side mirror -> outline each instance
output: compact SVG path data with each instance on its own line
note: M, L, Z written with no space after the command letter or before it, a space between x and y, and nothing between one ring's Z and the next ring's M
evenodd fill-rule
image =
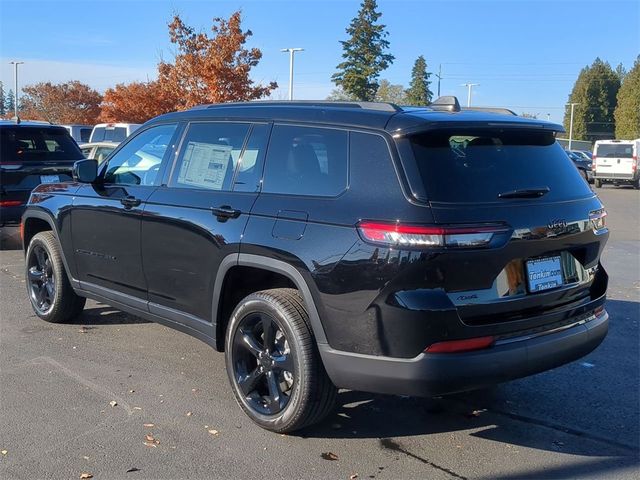
M72 173L72 177L74 181L84 183L93 183L97 178L97 174L98 162L93 159L86 159L84 160L80 160L75 162L73 166Z

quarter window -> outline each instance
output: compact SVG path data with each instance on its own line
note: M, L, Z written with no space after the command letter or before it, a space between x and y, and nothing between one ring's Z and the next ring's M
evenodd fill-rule
M278 193L304 195L335 196L344 191L347 185L348 169L348 132L336 129L277 125L273 129L267 156L263 191L269 193Z
M240 157L250 125L237 123L222 123L211 122L207 123L194 123L189 126L176 167L177 177L173 183L174 187L207 189L214 190L230 190L236 167L239 163Z
M135 185L153 185L162 163L163 158L177 127L176 123L152 127L135 136L110 158L104 177L104 182L108 184Z

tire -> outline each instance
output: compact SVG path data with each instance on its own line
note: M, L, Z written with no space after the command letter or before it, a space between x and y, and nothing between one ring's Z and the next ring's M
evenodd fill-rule
M297 290L284 288L256 292L243 299L232 313L225 337L225 356L227 372L237 403L250 418L262 428L279 433L295 431L320 421L332 411L336 402L337 390L327 375L319 355L304 303Z
M46 231L37 234L32 238L27 249L25 260L25 270L27 290L32 307L37 316L48 322L55 323L60 323L68 321L78 316L83 310L86 300L75 293L69 282L64 266L59 244L52 232Z
M640 178L637 178L632 184L634 189L638 190L639 188L640 190Z
M599 179L595 179L594 182L596 188L601 188L602 186L602 181Z

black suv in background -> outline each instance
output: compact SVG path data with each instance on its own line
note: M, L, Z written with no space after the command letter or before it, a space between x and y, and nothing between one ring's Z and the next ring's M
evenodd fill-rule
M302 102L266 102L211 105L161 116L146 123L99 167L92 159L75 163L74 181L40 186L32 194L22 222L28 294L36 314L47 321L62 322L82 312L86 296L186 332L225 352L227 372L239 406L260 426L278 432L292 431L321 420L333 408L338 387L374 392L430 396L470 390L547 370L584 356L601 343L607 333L608 317L604 307L608 276L598 262L608 235L603 207L554 138L561 125L496 113L461 110L455 98L442 99L428 108L400 108L390 104Z
M20 221L31 191L40 184L54 184L71 180L71 174L74 161L85 158L77 145L64 127L36 122L0 121L0 226L20 225Z

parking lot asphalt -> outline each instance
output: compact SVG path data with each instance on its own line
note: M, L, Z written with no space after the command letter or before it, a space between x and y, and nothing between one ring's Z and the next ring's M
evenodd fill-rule
M602 261L610 276L608 309L611 319L609 335L601 346L585 358L561 368L485 390L436 400L377 395L347 391L340 392L338 410L322 424L291 435L270 434L254 425L236 405L226 377L223 355L187 335L122 313L101 303L89 302L82 316L70 324L46 324L33 314L25 292L22 252L16 248L15 233L3 234L4 251L0 251L0 479L80 478L85 472L97 479L214 478L270 479L285 478L399 479L404 478L456 479L557 478L638 478L640 439L640 334L640 190L606 187L597 191L608 210L611 235Z

